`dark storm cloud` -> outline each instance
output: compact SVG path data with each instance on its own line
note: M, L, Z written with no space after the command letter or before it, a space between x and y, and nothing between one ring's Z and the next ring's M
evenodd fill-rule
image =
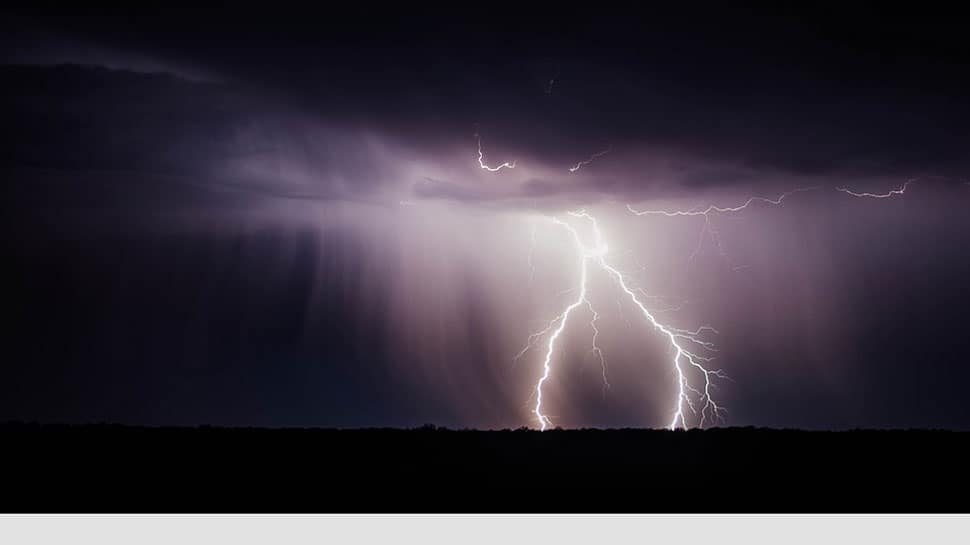
M353 200L363 198L369 190L393 176L372 139L358 131L331 127L295 114L283 105L271 103L240 85L187 80L169 73L144 73L70 64L66 65L0 65L5 85L1 108L6 124L0 148L0 161L9 172L9 191L31 191L19 178L55 180L68 173L98 180L86 186L65 183L47 195L49 202L66 199L68 194L101 194L103 206L121 200L127 205L156 199L159 187L170 189L167 198L207 199L213 207L230 195L229 202L247 197L323 200Z
M426 161L454 157L456 143L470 143L477 126L490 148L518 158L521 165L570 165L608 144L638 153L663 151L692 161L701 172L666 173L688 188L761 183L759 172L802 177L837 173L865 177L906 177L930 173L957 176L966 173L970 110L961 97L970 93L965 74L968 46L958 38L952 19L842 11L836 16L822 10L797 18L781 13L727 13L711 8L707 17L666 11L582 15L523 10L495 21L423 10L390 13L378 19L349 8L305 21L241 15L233 26L198 24L224 14L201 12L187 23L182 16L125 20L97 18L80 25L51 18L29 22L47 34L176 64L191 62L232 82L231 91L268 104L337 126L376 131L380 138L401 143ZM292 146L307 149L294 159L325 179L339 163L354 171L348 193L382 176L358 171L379 164L380 159L331 150L340 137L315 147L311 137ZM623 173L624 183L608 175L610 191L639 194L650 186L634 173ZM183 95L150 99L183 101L187 115L209 117L210 105ZM192 133L217 139L221 127L202 123ZM209 157L212 150L191 141L181 153ZM565 178L556 191L594 186L595 182L576 183ZM855 36L860 24L870 29L864 40ZM551 76L558 75L550 93L545 92ZM720 170L727 162L737 166L734 172ZM404 184L422 183L418 174Z
M4 64L31 65L58 65L69 64L106 67L105 68L150 74L165 73L176 75L180 78L196 81L216 81L216 76L182 65L177 65L159 57L153 57L131 51L111 49L95 42L71 39L60 32L46 30L28 18L10 17L0 23L0 61Z

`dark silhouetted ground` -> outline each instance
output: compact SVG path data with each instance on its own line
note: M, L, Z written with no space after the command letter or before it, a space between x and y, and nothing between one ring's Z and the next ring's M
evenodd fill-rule
M475 431L370 429L366 430L206 428L145 428L114 426L53 426L10 424L0 427L0 458L3 464L2 511L139 512L731 512L889 512L968 512L970 433L938 431L882 431L814 432L737 428L682 432L638 430Z

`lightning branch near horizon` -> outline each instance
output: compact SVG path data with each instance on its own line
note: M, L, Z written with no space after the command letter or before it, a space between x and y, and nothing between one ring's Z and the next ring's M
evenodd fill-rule
M599 334L599 330L596 325L599 315L587 299L587 306L592 316L589 324L593 332L591 343L591 348L588 353L596 356L599 361L601 367L603 387L602 390L604 397L606 392L611 386L608 379L606 360L602 350L598 345L597 341Z

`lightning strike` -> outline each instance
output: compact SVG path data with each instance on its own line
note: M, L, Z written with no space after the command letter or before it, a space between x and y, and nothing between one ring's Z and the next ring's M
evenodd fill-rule
M599 334L599 330L596 325L596 321L599 319L599 315L595 310L590 302L587 299L586 303L589 310L592 315L590 326L593 332L592 339L592 346L589 352L597 357L600 363L602 373L603 389L604 397L607 389L611 387L608 379L606 362L602 351L597 344L597 339Z
M593 162L596 158L600 157L609 153L612 151L612 146L611 146L599 152L593 154L587 159L583 161L578 162L574 167L569 168L569 173L574 173L579 170L584 166L588 165Z
M536 401L534 413L539 422L541 431L545 431L551 423L550 419L542 413L542 387L549 378L551 371L551 362L557 340L565 328L569 317L572 311L586 302L586 292L588 273L588 259L580 238L577 232L571 226L554 217L553 222L566 228L573 236L580 254L580 269L579 296L558 316L554 318L546 332L552 328L552 324L559 323L549 336L547 347L543 363L543 373L535 387ZM545 332L539 332L540 337Z
M684 428L688 427L683 408L686 403L694 415L700 416L699 426L703 427L707 420L720 421L726 411L711 397L712 376L722 378L726 376L721 369L709 370L703 365L712 361L713 357L699 355L687 349L688 345L693 344L706 351L715 351L713 343L704 340L701 336L705 331L717 334L717 330L709 326L704 326L693 331L675 328L661 324L628 285L624 275L606 262L606 246L596 219L585 211L569 212L573 216L585 218L591 222L597 246L603 250L592 254L596 261L615 281L653 327L667 337L675 353L672 362L678 378L678 398L669 429L676 429L679 425ZM699 391L691 386L682 363L687 363L701 373L704 379L703 391ZM687 392L700 396L696 403L702 403L699 412Z
M547 339L541 375L535 386L536 403L533 410L541 430L546 430L552 422L543 411L543 387L550 377L557 342L562 335L574 310L585 305L591 314L590 327L593 332L591 353L600 360L605 393L609 386L605 356L596 342L600 331L596 324L599 316L588 297L589 264L596 265L610 277L652 328L666 338L673 353L670 362L677 384L676 399L668 429L689 428L688 413L693 416L699 427L723 421L727 412L713 397L712 390L716 389L715 379L731 380L723 370L709 366L718 350L705 334L720 334L715 328L706 325L693 330L678 328L662 323L655 313L679 311L687 302L674 306L664 305L665 297L650 295L641 287L632 287L624 272L606 262L608 247L596 219L584 210L566 212L569 216L587 220L591 225L594 241L593 246L587 246L572 225L557 218L551 218L553 223L566 229L572 237L580 259L580 277L578 287L561 291L560 296L578 291L578 296L542 330L530 335L525 348L515 356L519 360L543 338ZM703 217L704 221L698 242L689 259L693 260L700 251L704 241L708 238L724 258L729 259L721 243L721 237L711 221L712 214L732 214L741 212L756 203L778 206L795 194L817 190L820 186L791 189L775 198L752 196L737 206L722 206L712 205L684 210L638 210L626 203L627 211L638 216L652 215L666 217ZM910 179L898 188L885 193L858 192L842 187L834 188L853 197L882 199L904 194L906 190L917 179ZM607 149L594 155L569 170L573 172L611 150ZM664 308L651 309L644 301L659 302ZM702 384L692 384L692 376L702 378ZM640 273L646 268L637 261ZM617 300L622 316L622 301ZM534 272L530 254L530 269ZM533 231L531 241L535 244Z
M515 169L515 159L511 162L505 162L495 167L491 167L484 162L484 153L482 149L482 144L481 137L476 133L478 148L478 161L480 168L492 172L496 172L504 168Z
M553 355L556 351L556 344L562 334L573 311L586 304L592 316L590 323L593 335L591 352L599 358L603 374L604 390L609 387L605 358L596 341L599 333L596 322L599 317L588 298L589 264L598 265L618 286L654 329L666 337L675 353L671 361L677 380L677 396L669 429L688 428L687 409L698 419L699 426L723 420L725 410L712 398L713 378L728 378L721 369L708 369L707 365L714 357L703 354L717 352L714 344L703 337L707 333L718 334L717 330L709 326L703 326L694 330L680 329L661 323L637 295L636 290L630 287L623 273L606 262L608 247L596 219L585 210L567 212L570 216L587 220L591 223L594 240L594 246L587 246L573 226L557 218L552 218L553 222L567 230L573 238L580 262L579 294L560 314L551 320L546 328L531 335L526 346L515 358L520 358L542 338L547 337L541 375L535 386L536 403L533 412L542 431L546 430L552 422L543 411L543 387L551 376ZM699 388L691 384L689 372L703 376L703 386Z

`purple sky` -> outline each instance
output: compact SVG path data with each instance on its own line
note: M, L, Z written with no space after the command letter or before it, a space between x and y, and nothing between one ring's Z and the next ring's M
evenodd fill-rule
M215 25L217 12L158 19L11 18L4 39L4 208L7 291L16 325L5 333L9 353L0 369L0 419L150 423L366 425L536 426L534 388L542 370L542 346L513 362L515 354L574 298L580 268L570 233L549 218L568 220L586 238L593 232L565 212L585 208L598 219L609 248L606 260L651 296L659 319L674 328L716 327L716 366L732 378L716 383L728 424L818 428L875 427L970 427L965 401L969 261L968 109L967 48L947 19L865 14L626 14L585 18L524 13L498 28L456 15L405 13L378 22L352 12L323 23L239 13L234 25ZM601 365L592 353L589 309L576 310L555 347L544 398L553 424L567 426L667 426L677 397L669 344L636 311L608 275L592 270L588 285L611 386L604 394ZM695 216L635 215L627 208L671 211L726 207L808 186L777 205L756 201L744 211ZM884 198L858 197L835 189L884 194L909 181L905 193ZM577 171L569 169L607 149Z

